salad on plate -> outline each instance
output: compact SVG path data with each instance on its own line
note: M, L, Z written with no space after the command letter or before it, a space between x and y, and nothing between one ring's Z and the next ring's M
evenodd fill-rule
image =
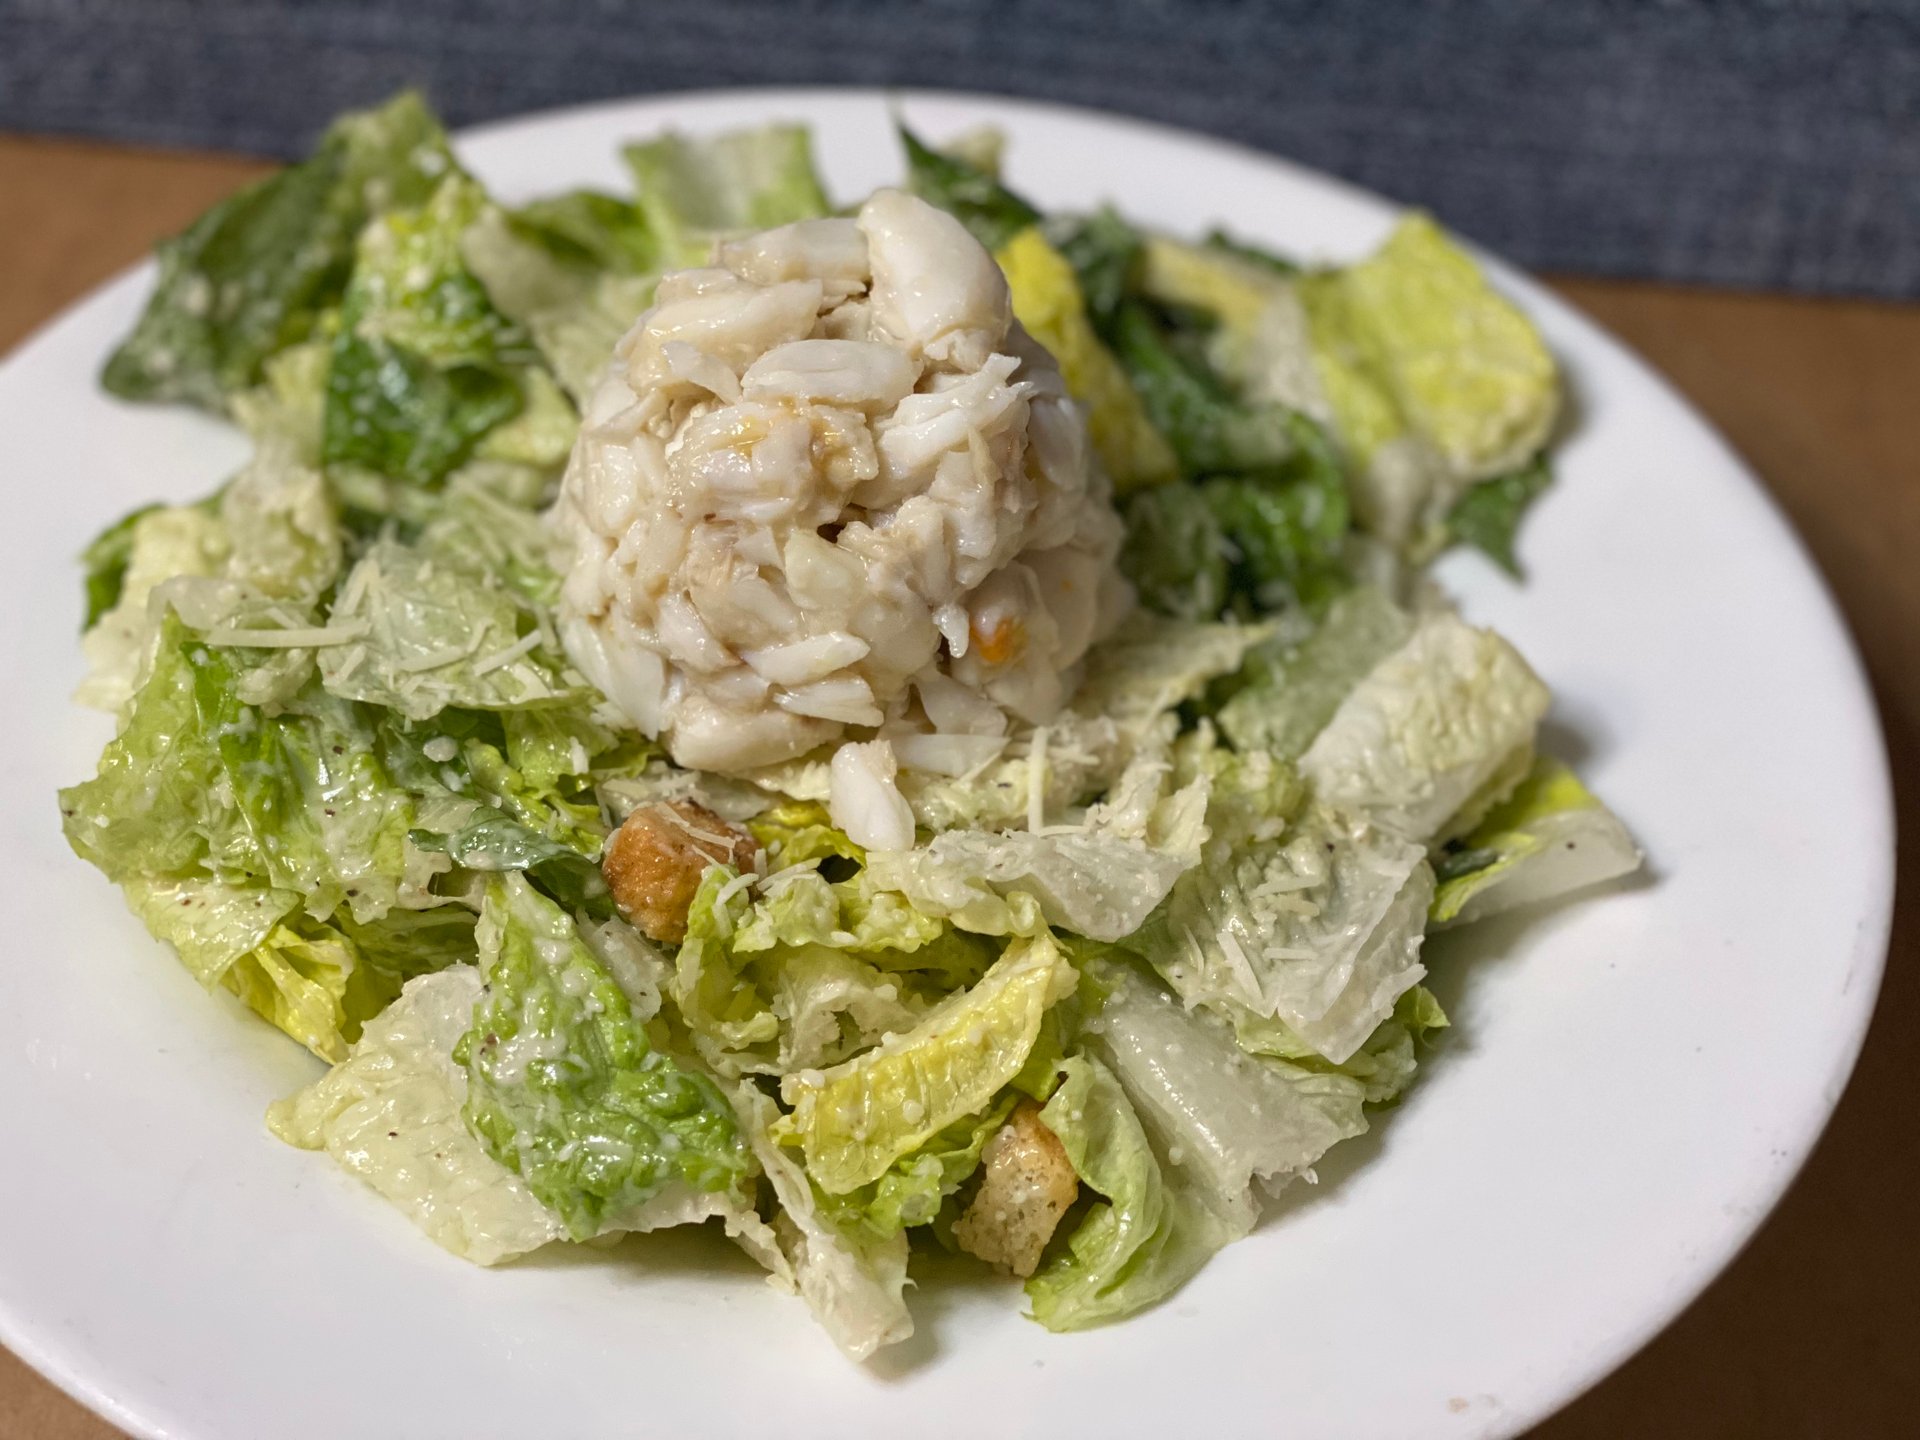
M1165 1298L1404 1091L1443 1012L1421 982L1426 934L1597 884L1640 863L1620 821L1536 740L1550 692L1509 643L1461 618L1423 571L1443 548L1465 543L1513 571L1516 526L1548 481L1561 381L1535 327L1431 219L1410 215L1375 254L1344 266L1297 262L1217 231L1195 240L1145 231L1114 211L1049 215L1000 183L998 137L981 131L932 147L902 127L903 183L842 206L825 193L802 127L654 138L625 149L633 189L504 204L462 167L434 115L412 94L338 120L308 159L226 200L162 248L152 300L103 373L115 396L212 410L252 438L252 458L209 497L128 514L86 550L83 701L116 717L96 774L59 795L67 837L204 985L224 988L330 1067L266 1116L276 1136L334 1158L454 1255L489 1266L541 1249L703 1221L725 1229L857 1359L912 1333L906 1291L917 1253L955 1251L1022 1280L1030 1315L1060 1332L1122 1319Z

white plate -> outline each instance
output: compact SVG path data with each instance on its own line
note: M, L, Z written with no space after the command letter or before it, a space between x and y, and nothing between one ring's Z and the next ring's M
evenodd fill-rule
M1555 687L1557 739L1645 843L1652 880L1524 922L1498 923L1436 950L1437 984L1457 1027L1408 1100L1263 1227L1154 1313L1095 1333L1053 1338L1019 1316L1016 1291L978 1281L921 1290L916 1340L867 1370L841 1362L801 1308L700 1235L487 1273L443 1254L352 1178L267 1136L263 1107L314 1074L314 1062L169 960L59 837L53 789L89 773L107 726L72 710L79 547L137 501L203 494L242 458L241 441L210 420L109 402L93 375L146 293L146 270L120 278L26 347L0 373L9 506L0 567L9 635L0 742L9 941L0 983L0 1340L128 1429L185 1440L518 1434L931 1434L1158 1435L1507 1436L1549 1413L1621 1361L1688 1302L1748 1238L1806 1156L1848 1076L1876 993L1891 907L1891 816L1882 742L1850 640L1796 540L1740 463L1676 395L1614 341L1524 277L1497 266L1565 363L1580 416L1553 490L1524 531L1525 588L1464 557L1443 568L1470 615L1509 633ZM1010 131L1010 181L1051 209L1115 201L1139 219L1190 233L1214 223L1310 257L1357 257L1387 232L1393 208L1323 177L1209 140L1081 111L935 95L904 98L910 120L935 137L990 119ZM882 95L794 91L698 95L581 110L474 131L461 154L507 199L577 183L622 184L616 143L672 123L699 132L781 117L810 120L831 191L853 197L901 173Z

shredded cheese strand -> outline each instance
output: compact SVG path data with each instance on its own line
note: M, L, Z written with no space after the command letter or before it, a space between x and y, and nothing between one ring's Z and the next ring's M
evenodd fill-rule
M345 625L281 629L250 628L219 625L206 632L205 641L216 648L314 648L347 643L365 637L369 628L364 621Z

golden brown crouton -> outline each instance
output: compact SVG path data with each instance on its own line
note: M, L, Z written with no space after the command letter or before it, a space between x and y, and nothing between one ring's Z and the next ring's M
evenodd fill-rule
M1079 1181L1063 1145L1040 1119L1040 1106L1023 1099L982 1150L982 1180L973 1200L952 1231L959 1248L1020 1277L1032 1275L1058 1223L1077 1197Z
M699 804L684 799L647 805L633 812L608 841L601 867L616 904L627 919L654 941L676 944L685 938L689 908L705 871L713 864L729 864L743 870L752 866L756 845L750 836Z

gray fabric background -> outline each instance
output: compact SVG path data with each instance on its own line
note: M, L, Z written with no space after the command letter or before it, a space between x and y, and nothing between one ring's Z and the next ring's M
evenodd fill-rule
M1829 293L1920 296L1920 0L1008 0L103 0L0 0L0 128L291 155L335 112L418 82L454 124L589 99L714 85L852 83L958 87L1082 102L1174 122L1265 147L1429 208L1465 233L1536 268Z

